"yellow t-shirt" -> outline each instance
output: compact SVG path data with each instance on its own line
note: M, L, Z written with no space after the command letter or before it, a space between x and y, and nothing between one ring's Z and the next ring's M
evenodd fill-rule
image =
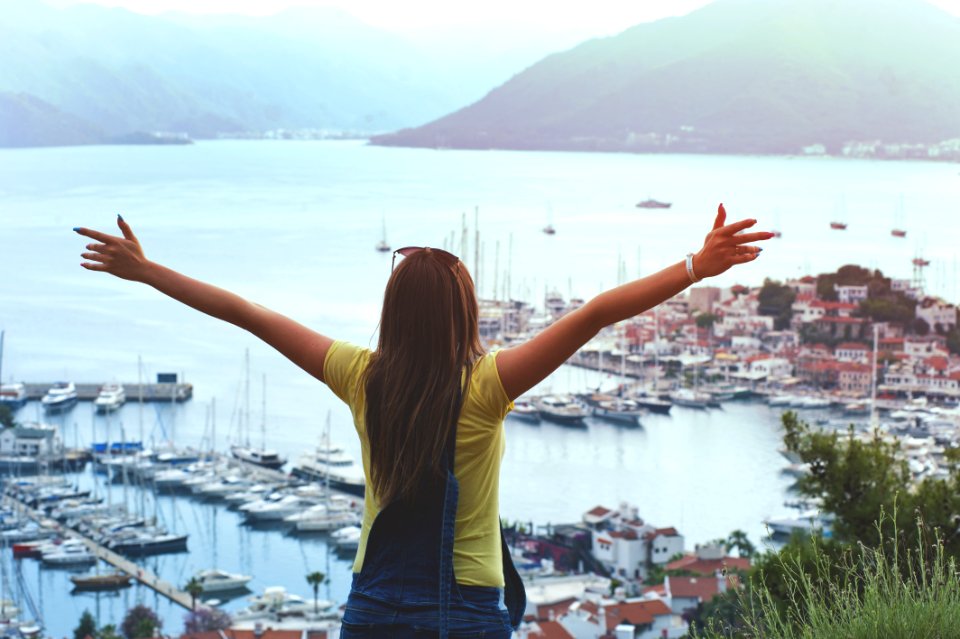
M459 483L459 498L456 516L454 546L454 572L458 583L467 585L504 587L499 526L499 470L505 446L503 419L513 406L502 386L495 363L495 353L488 353L476 363L458 423L454 473ZM361 378L371 356L371 351L338 340L332 344L326 356L324 367L324 379L333 392L350 407L361 443L363 467L367 487L371 486L369 442L365 430L365 388ZM358 573L362 568L368 534L380 507L370 489L366 494L361 538L353 570Z

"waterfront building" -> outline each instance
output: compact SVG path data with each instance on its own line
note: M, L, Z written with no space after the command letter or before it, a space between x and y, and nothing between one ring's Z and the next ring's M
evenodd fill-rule
M57 426L30 422L30 424L3 429L0 433L0 455L13 456L54 456L63 454L63 444Z
M637 507L622 502L619 510L612 511L599 506L583 515L583 521L591 531L591 554L612 574L622 581L631 582L642 582L654 565L663 566L674 556L684 552L684 539L674 527L657 528L645 522L639 516ZM636 583L631 588L636 590Z
M867 363L869 359L870 350L865 344L857 342L845 342L838 345L834 351L834 355L837 361L842 362Z

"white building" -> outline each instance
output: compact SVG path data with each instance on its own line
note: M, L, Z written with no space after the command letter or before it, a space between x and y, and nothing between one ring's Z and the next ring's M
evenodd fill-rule
M32 424L3 429L0 433L0 454L22 456L57 455L63 453L63 446L57 426L33 423Z
M834 288L837 293L839 302L856 304L868 298L868 287L865 285L860 286L850 285L834 285Z
M939 326L943 330L947 330L956 325L957 319L957 311L956 307L938 299L928 298L916 307L915 314L917 318L924 320L932 330Z
M755 378L766 377L768 380L789 377L793 374L793 367L790 361L784 358L760 358L750 361L749 372Z

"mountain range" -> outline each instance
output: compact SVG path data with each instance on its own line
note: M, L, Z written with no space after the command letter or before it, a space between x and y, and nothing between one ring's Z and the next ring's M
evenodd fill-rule
M719 0L688 15L639 25L612 37L591 40L537 62L473 104L422 126L375 137L375 144L428 147L758 153L799 153L804 146L818 145L835 154L849 141L879 140L890 143L932 143L960 137L960 20L921 0Z
M544 32L510 37L486 48L488 55L478 57L469 42L440 55L434 47L368 25L332 7L292 8L272 16L165 14L150 16L86 3L58 10L37 0L4 1L0 41L0 146L21 146L93 142L141 131L183 132L199 138L234 132L308 128L369 133L422 124L475 100L515 72L570 40Z

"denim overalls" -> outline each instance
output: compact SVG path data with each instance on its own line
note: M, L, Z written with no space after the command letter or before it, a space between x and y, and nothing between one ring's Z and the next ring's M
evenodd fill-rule
M342 622L341 639L399 639L418 638L461 639L475 638L508 639L522 619L526 603L523 585L513 564L500 530L506 588L460 585L456 583L453 568L454 530L459 491L459 484L453 473L456 430L455 424L445 453L446 483L427 489L415 505L392 503L378 513L369 532L362 569L355 575Z

